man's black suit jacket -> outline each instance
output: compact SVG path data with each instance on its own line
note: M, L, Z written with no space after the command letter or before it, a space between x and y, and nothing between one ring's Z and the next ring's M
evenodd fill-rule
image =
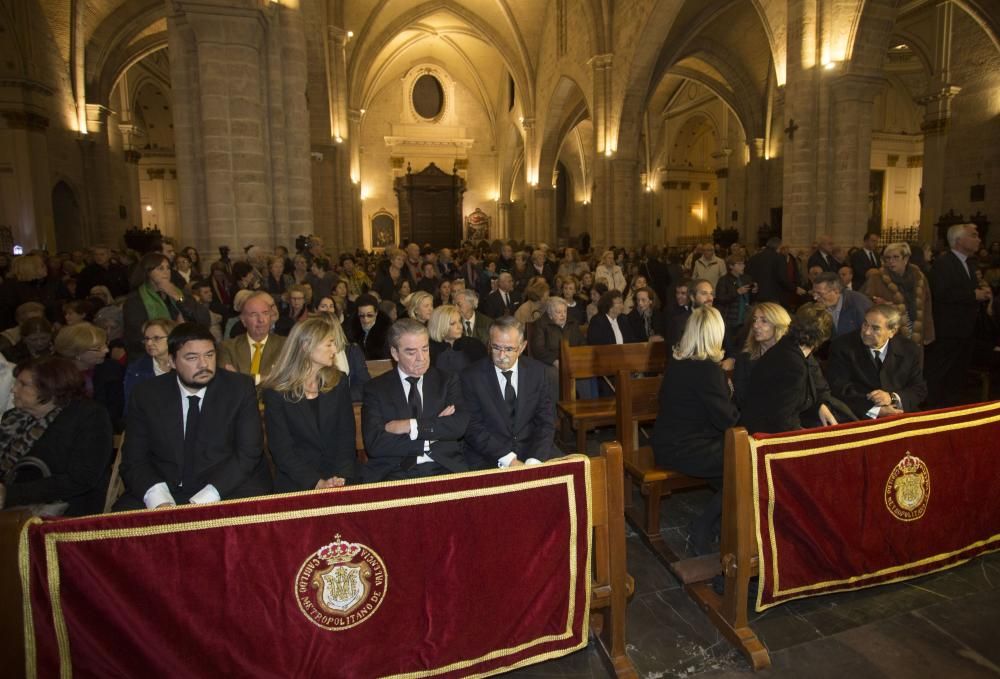
M273 490L270 475L263 456L263 442L256 390L252 379L246 375L219 369L208 386L202 404L194 464L184 465L184 479L181 478L184 449L184 428L181 395L177 376L173 372L146 380L135 387L130 398L122 457L121 472L126 488L126 494L119 503L119 508L143 508L143 495L154 485L164 481L177 504L184 503L208 484L214 485L222 500L268 494Z
M432 365L423 376L422 399L422 415L417 420L417 439L411 440L409 434L390 434L384 429L387 422L399 419L411 419L411 411L398 369L394 369L365 383L362 411L362 423L364 442L369 459L362 471L362 477L365 482L378 481L409 465L409 458L424 455L424 441L431 441L430 455L434 461L453 472L464 471L468 469L463 456L461 442L468 425L469 417L457 376L447 374ZM442 417L437 416L449 405L455 405L456 413Z
M470 419L465 441L465 455L471 469L496 468L500 458L513 451L522 462L531 457L544 461L561 454L554 445L555 421L555 408L545 376L543 364L523 354L518 360L518 381L514 419L510 418L493 362L489 357L480 360L463 373L463 394Z
M840 266L840 262L831 255L824 255L820 250L816 250L809 258L807 262L807 269L817 266L821 268L825 272L831 272L836 273Z
M974 333L978 313L979 303L975 300L976 281L971 275L968 267L950 250L934 258L930 279L933 302L933 309L935 332L937 339L971 339Z
M347 377L342 377L337 386L317 397L318 404L305 399L295 402L289 400L282 394L270 389L263 391L269 448L275 466L275 492L313 490L320 479L326 479L336 476L355 482L358 478L355 423L350 386Z
M877 252L873 252L875 263L873 264L869 258L868 254L863 248L859 248L850 256L850 263L853 273L852 286L854 290L860 291L865 283L866 277L866 273L869 269L881 267L881 259Z
M758 290L754 302L772 302L781 303L783 294L793 293L795 289L793 281L789 280L788 274L787 259L774 248L765 247L750 257L747 263L746 272L752 280L758 284Z
M501 294L499 290L494 290L480 303L479 310L492 319L496 319L513 314L521 302L521 294L515 291L508 293L510 302L510 306L505 306Z
M827 370L828 379L833 394L846 403L859 419L865 417L872 404L867 398L867 393L879 389L898 394L905 412L912 412L919 409L919 404L927 397L927 387L922 373L920 348L908 338L898 335L890 339L884 361L880 373L876 369L871 350L863 343L859 331L832 339Z
M616 344L616 339L609 318L604 314L598 313L593 317L588 325L587 334L587 345L599 345ZM617 319L624 343L631 343L641 341L634 333L632 326L625 314L620 314Z
M349 318L345 324L345 333L349 341L360 346L364 353L366 360L381 360L391 358L387 343L387 337L391 322L385 314L377 311L375 323L366 335L361 326L360 320L356 314Z

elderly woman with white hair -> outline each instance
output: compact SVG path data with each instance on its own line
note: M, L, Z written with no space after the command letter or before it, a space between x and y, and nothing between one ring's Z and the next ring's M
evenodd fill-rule
M653 434L653 451L658 466L706 480L717 491L703 513L691 525L691 539L696 552L705 554L711 550L721 512L724 438L726 430L736 424L739 418L739 411L730 398L729 388L720 364L724 356L723 345L725 326L720 312L709 305L693 309L680 342L673 349L672 359L665 373L659 395L660 407Z
M586 344L586 340L576 322L568 317L568 303L564 298L556 296L549 296L543 304L544 313L535 321L534 330L530 337L530 347L532 357L548 365L557 366L560 353L560 346L563 339L567 340L571 346L580 346Z
M882 254L883 267L876 269L870 269L866 275L866 280L861 292L873 299L875 304L888 304L894 306L902 316L901 332L921 347L934 341L935 333L932 309L931 289L927 278L918 266L910 264L911 252L910 246L904 242L890 244L885 247Z

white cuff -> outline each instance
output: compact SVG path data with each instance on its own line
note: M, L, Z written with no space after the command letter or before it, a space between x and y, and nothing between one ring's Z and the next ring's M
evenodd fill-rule
M530 457L532 458L528 458L525 462L525 465L535 465L542 464L541 461L536 458Z
M513 461L517 459L517 455L513 452L508 453L508 454L498 458L498 468L507 468Z
M866 417L873 418L873 419L878 417L881 407L882 406L874 406L866 412Z
M208 484L190 498L189 502L193 504L204 504L217 502L221 500L221 497L215 487L211 484Z
M417 439L418 435L418 427L416 419L409 419L410 426L410 430L409 435L411 441Z
M143 496L143 501L147 509L154 509L163 504L175 505L176 503L169 490L166 482L160 482L149 488Z

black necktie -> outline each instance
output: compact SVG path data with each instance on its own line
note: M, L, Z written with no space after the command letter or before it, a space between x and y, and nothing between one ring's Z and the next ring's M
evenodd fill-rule
M879 266L878 265L876 260L875 253L871 251L869 251L869 255L870 263L875 267Z
M464 324L465 326L465 335L468 336L472 336L473 333L470 321L466 320Z
M406 380L409 382L410 386L408 401L411 411L411 418L419 418L422 412L422 402L419 391L417 387L420 378L416 377L406 377Z
M506 292L502 292L501 294L502 296L505 313L509 308L509 304L510 305L508 297Z
M504 400L507 406L511 419L514 419L516 404L516 394L512 382L512 371L501 371L506 381L504 389Z
M877 373L880 373L883 363L879 350L873 350L873 358L876 368Z
M196 454L196 443L200 418L200 406L199 408L200 397L196 395L191 395L187 397L189 402L184 435L184 454L182 462L181 475L179 485L182 485L186 475L192 473Z

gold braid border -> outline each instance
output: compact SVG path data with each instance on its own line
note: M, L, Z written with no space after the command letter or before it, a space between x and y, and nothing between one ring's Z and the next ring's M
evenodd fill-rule
M949 559L963 552L996 543L996 547L979 552L983 554L1000 549L1000 533L950 552L927 557L916 561L846 578L797 587L782 591L779 586L779 563L774 522L775 497L773 484L772 461L799 458L852 449L895 440L902 437L917 438L945 431L955 431L1000 421L1000 404L994 403L967 409L891 421L851 430L850 434L883 431L902 424L939 421L967 415L994 412L992 416L918 430L911 430L806 450L764 454L765 475L767 482L767 507L768 525L767 536L771 551L771 567L774 581L772 597L783 599L762 606L765 577L763 568L758 569L760 579L755 610L759 612L788 601L813 595L816 590L837 587L822 594L887 584L953 567L969 561L973 556L930 570L860 586L856 583ZM843 436L843 431L829 431L806 435L796 435L757 442L750 436L753 471L754 504L758 555L758 564L764 564L763 535L759 520L760 512L759 478L757 465L759 449L771 445Z
M189 532L238 525L250 525L335 515L358 511L375 511L508 493L560 485L565 487L570 518L569 555L569 601L565 631L558 635L549 635L505 649L498 649L480 657L456 662L441 668L389 676L393 679L416 679L462 669L488 661L513 655L533 646L572 638L576 606L578 572L576 553L580 526L575 503L576 485L571 474L498 486L382 501L261 514L129 528L82 531L62 534L51 532L45 535L46 570L62 678L71 679L73 674L70 642L59 594L60 583L58 543L127 538L178 532ZM592 555L592 502L589 458L580 454L549 461L548 465L582 464L587 506L586 534L587 538L586 555L585 609L581 618L580 638L575 646L528 657L510 665L472 676L484 677L571 653L587 645L591 589L589 579ZM37 650L31 618L29 570L30 564L27 541L28 525L22 531L19 557L24 591L27 677L34 679L37 675ZM368 484L351 489L396 487L400 485L439 483L445 479L486 474L517 473L516 468L502 471L469 472L425 479ZM283 497L312 494L315 490L283 495ZM188 506L170 510L183 511L197 508ZM30 523L41 523L41 519L33 519ZM242 499L227 502L247 502Z

